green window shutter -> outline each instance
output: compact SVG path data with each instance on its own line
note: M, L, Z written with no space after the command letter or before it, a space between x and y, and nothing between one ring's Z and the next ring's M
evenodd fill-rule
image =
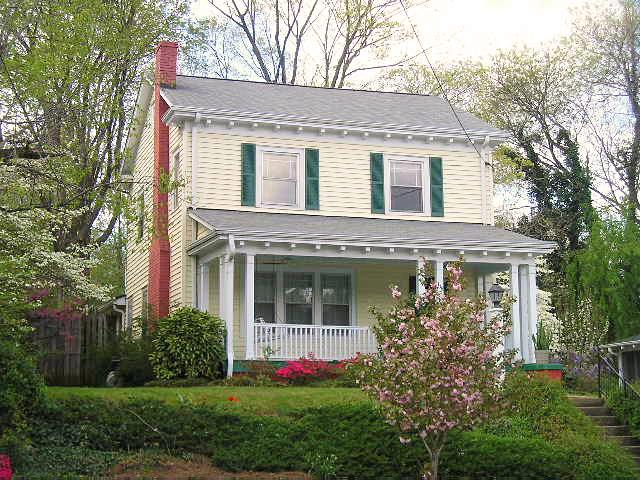
M319 210L319 149L307 148L305 151L305 208L308 210Z
M431 216L436 217L444 217L444 203L443 180L442 158L436 157L432 157L429 159L430 163L430 179L431 201Z
M256 200L256 148L255 144L242 143L241 148L241 176L242 180L241 189L241 205L246 206L255 206Z
M371 182L371 209L372 213L385 213L384 182L384 162L382 153L370 153L370 160Z

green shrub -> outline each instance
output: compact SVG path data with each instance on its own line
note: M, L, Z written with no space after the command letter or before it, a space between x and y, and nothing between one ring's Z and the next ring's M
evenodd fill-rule
M195 378L199 377L214 378L221 374L225 352L224 342L225 330L222 320L209 314L190 307L181 307L168 316L159 320L153 342L153 352L150 357L156 377L163 380L175 378Z
M424 454L424 447L401 445L395 432L370 403L344 404L295 411L286 416L260 416L223 405L168 404L154 401L130 401L118 403L84 397L55 400L39 416L33 437L50 446L82 447L93 450L116 451L147 449L169 449L173 452L191 452L209 456L216 465L231 471L252 470L258 471L317 470L324 459L328 459L339 477L363 479L394 479L415 478L418 464ZM560 442L547 441L536 434L522 433L519 437L508 435L504 436L480 430L453 435L443 454L444 479L518 479L615 480L634 477L634 465L618 446L596 437L565 433Z
M506 378L504 388L504 409L500 417L519 417L530 425L533 432L548 440L558 440L566 431L577 431L584 435L599 436L600 432L593 422L589 419L578 409L569 402L564 391L559 383L544 377L527 374L521 371L513 371Z
M139 317L132 320L134 326L133 331L127 329L105 346L91 349L88 354L86 384L96 386L104 386L108 375L113 370L113 360L119 360L117 370L119 386L133 387L143 385L154 378L153 368L149 358L153 348L151 336L147 333L147 329L142 327L144 320Z
M633 436L640 439L640 401L626 397L621 391L617 391L609 395L606 402L618 419L624 421L628 426ZM635 387L637 391L639 388Z
M123 453L105 452L79 447L41 447L32 450L26 459L19 464L16 471L17 477L32 480L77 480L89 478L103 478L106 471L113 466L123 457Z
M120 380L123 386L141 386L154 378L154 371L152 366L150 357L153 350L152 340L150 336L144 335L145 336L135 337L127 336L122 339L119 347L120 351L120 362L117 371Z
M0 452L9 454L14 458L22 456L29 445L27 420L43 402L44 381L37 369L37 364L35 350L29 339L32 330L25 321L6 318L0 318Z

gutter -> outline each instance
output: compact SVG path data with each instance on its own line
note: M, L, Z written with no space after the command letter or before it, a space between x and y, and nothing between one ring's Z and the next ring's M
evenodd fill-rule
M191 189L192 204L193 208L197 208L198 202L198 178L199 168L198 145L198 133L201 119L199 113L195 115L195 119L192 124L191 135L191 158L192 162Z
M453 137L467 140L467 134L478 140L483 140L489 136L494 137L490 140L497 142L508 141L510 137L505 131L469 130L465 131L458 129L448 129L420 126L385 124L380 123L368 124L358 122L338 121L315 118L296 117L257 112L242 112L169 105L169 110L163 115L163 122L168 123L173 121L193 119L198 114L205 118L211 118L220 121L244 121L250 123L275 124L313 128L323 128L339 130L348 130L355 133L377 133L384 134L436 136L449 138Z

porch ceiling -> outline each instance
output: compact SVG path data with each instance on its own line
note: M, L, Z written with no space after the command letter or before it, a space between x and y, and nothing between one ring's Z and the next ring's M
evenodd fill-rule
M237 239L252 242L295 242L302 244L356 246L366 248L397 248L419 250L424 249L454 250L458 253L465 251L512 252L536 255L549 252L555 248L555 243L537 240L514 232L488 225L433 221L406 220L375 218L337 217L316 215L209 209L190 210L190 217L212 229L213 233L193 244L189 253L216 236L233 235Z

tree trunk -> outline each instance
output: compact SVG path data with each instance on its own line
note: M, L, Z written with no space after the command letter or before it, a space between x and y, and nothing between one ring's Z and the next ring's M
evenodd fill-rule
M430 452L430 463L423 466L423 480L438 480L438 475L439 461L440 449Z

